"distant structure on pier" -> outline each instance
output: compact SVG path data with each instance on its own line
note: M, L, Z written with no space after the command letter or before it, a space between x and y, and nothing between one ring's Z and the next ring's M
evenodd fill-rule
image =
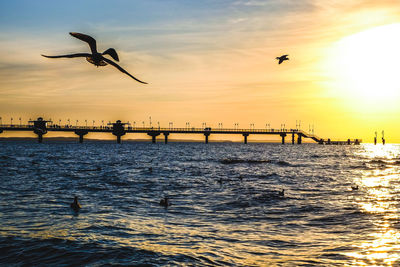
M29 121L29 123L33 123L33 127L32 128L34 133L38 135L38 142L41 143L42 143L43 135L47 133L47 128L46 126L48 122L52 123L50 122L52 121L47 121L42 119L44 118L40 117L35 121Z

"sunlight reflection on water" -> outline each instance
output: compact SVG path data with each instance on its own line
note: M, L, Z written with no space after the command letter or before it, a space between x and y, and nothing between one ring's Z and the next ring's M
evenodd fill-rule
M357 202L363 211L369 213L375 214L379 217L372 217L378 219L372 221L375 226L368 235L367 241L357 244L353 244L357 251L347 253L345 254L354 258L354 264L360 266L393 266L400 257L400 231L393 226L399 223L399 207L397 195L400 191L399 183L400 179L399 167L392 168L385 165L385 164L399 161L399 147L391 145L364 146L365 150L357 153L362 157L372 160L372 164L377 163L383 165L378 169L375 168L367 170L361 171L358 181L361 185L359 189L366 193L361 200Z

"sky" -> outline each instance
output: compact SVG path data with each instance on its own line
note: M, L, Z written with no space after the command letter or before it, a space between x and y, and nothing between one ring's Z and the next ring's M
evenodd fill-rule
M375 132L384 130L387 142L400 142L399 108L400 92L400 51L400 2L388 0L375 1L313 0L212 0L193 1L185 0L47 1L15 0L0 2L0 115L3 123L10 123L11 116L16 123L21 116L22 121L41 116L63 124L69 120L82 125L87 124L119 120L148 126L151 116L152 123L167 127L171 121L175 127L184 127L188 121L193 127L201 127L205 121L209 127L217 127L220 122L227 128L239 123L239 128L249 128L251 124L262 129L268 124L273 128L295 128L299 120L304 131L314 128L315 135L336 140L361 137L365 142L372 142ZM113 46L118 52L121 66L148 85L138 83L111 66L95 67L82 58L68 59L50 59L39 56L84 52L90 52L87 44L69 35L69 31L85 33L96 39L99 52ZM278 65L275 57L288 53L290 60Z

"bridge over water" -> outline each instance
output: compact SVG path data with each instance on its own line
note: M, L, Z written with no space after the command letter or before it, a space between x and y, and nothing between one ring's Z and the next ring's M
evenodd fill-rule
M57 132L73 132L79 136L79 142L82 143L85 135L90 132L97 133L110 133L116 136L117 143L121 143L121 137L128 133L145 133L152 138L152 142L156 144L156 137L160 135L164 135L164 142L168 144L168 136L171 134L202 134L205 138L205 143L208 143L210 134L235 134L242 135L245 145L250 135L276 135L281 137L282 144L285 144L286 137L290 135L292 144L301 144L303 138L309 138L320 144L358 144L362 141L359 139L349 139L345 141L332 141L329 139L325 140L317 136L298 129L250 129L212 128L208 127L202 128L189 127L183 128L175 128L171 127L167 128L159 127L133 127L128 123L124 123L119 120L106 126L84 126L62 125L52 124L52 121L47 121L42 118L31 121L26 125L0 124L0 134L4 131L21 131L34 132L38 137L38 142L42 143L43 137L48 131Z

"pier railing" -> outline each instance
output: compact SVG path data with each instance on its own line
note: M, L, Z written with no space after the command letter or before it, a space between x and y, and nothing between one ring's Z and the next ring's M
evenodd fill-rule
M200 133L208 133L206 132L215 133L262 133L266 134L271 133L275 134L286 133L288 134L293 133L300 133L305 136L309 135L303 131L296 129L275 129L271 128L267 129L240 128L212 128L208 127L204 128L194 127L140 127L125 126L124 129L128 132L147 132L151 131L166 132L186 132L191 133L195 132ZM107 130L111 130L114 128L111 126L89 126L67 125L62 125L52 124L54 125L49 125L45 128L50 131L77 130L87 130L92 131ZM33 129L35 126L28 124L29 125L6 124L0 124L0 129L6 130Z
M121 137L127 133L145 133L152 137L152 142L156 143L156 137L162 134L164 135L165 143L168 143L168 135L173 133L182 134L203 134L205 137L205 142L208 143L208 139L211 134L241 134L244 138L244 143L247 143L248 136L252 134L257 134L280 135L283 145L285 142L285 137L289 135L293 145L295 142L295 137L297 137L297 144L302 144L302 138L309 138L320 144L357 144L362 141L359 139L349 139L345 141L332 141L329 139L323 139L313 134L311 134L299 129L289 129L283 128L279 129L269 128L262 129L248 128L224 128L220 127L214 128L206 126L202 128L196 127L139 127L133 126L128 123L123 123L119 121L105 125L98 125L86 126L66 124L62 125L54 124L49 121L45 121L41 118L39 118L35 121L30 121L30 124L0 124L0 133L4 131L33 131L36 135L37 133L40 143L42 139L42 136L49 131L63 132L73 132L79 136L79 141L83 143L83 136L91 132L98 132L111 133L117 137L117 142L121 142Z

